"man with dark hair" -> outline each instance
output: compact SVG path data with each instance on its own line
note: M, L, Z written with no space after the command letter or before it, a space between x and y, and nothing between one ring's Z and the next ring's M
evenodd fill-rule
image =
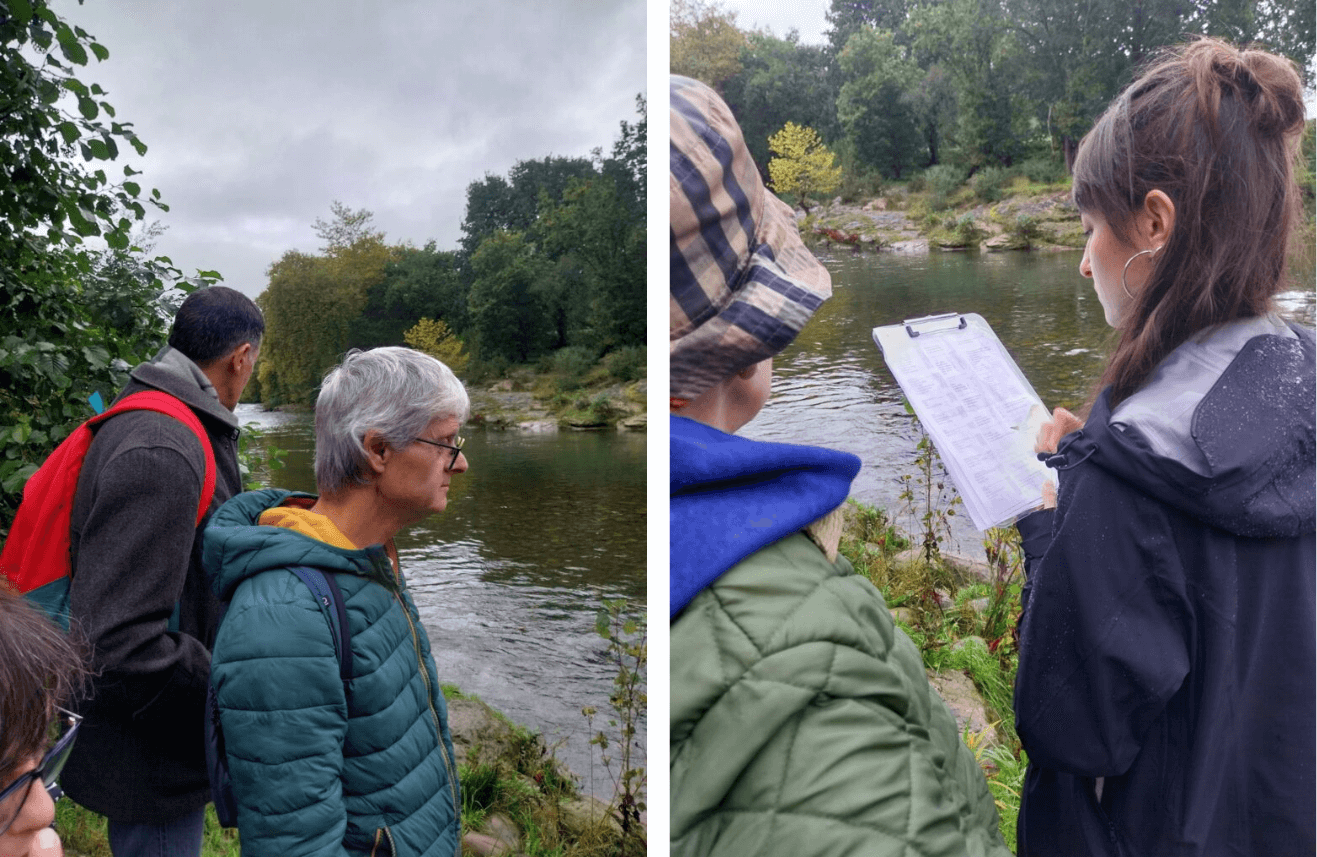
M201 567L201 533L210 517L196 521L206 470L205 453L194 432L172 416L141 410L118 414L98 426L80 475L71 516L70 622L88 639L93 651L93 691L81 706L82 734L61 776L61 785L75 801L107 817L110 848L115 855L200 855L205 804L211 799L204 755L203 719L218 608ZM213 450L215 479L211 511L242 489L237 460L238 423L233 411L255 365L265 324L251 299L229 288L214 286L193 292L177 311L167 345L154 359L135 368L119 398L143 390L160 390L182 401L198 417Z

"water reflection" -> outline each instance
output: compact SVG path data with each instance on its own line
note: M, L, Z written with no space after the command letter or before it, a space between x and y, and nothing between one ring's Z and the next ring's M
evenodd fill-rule
M595 613L603 599L625 597L642 606L645 595L645 436L604 433L521 434L475 430L465 446L471 469L452 481L447 510L399 534L397 544L421 618L429 636L441 680L479 696L514 720L544 733L549 742L564 742L557 752L602 797L611 794L611 781L590 746L582 707L590 704L606 715L615 670L607 663L605 642L594 632ZM293 490L314 491L314 439L310 414L269 413L254 406L239 406L238 418L263 428L262 445L285 449L285 466L273 474L258 468L262 480Z
M1084 404L1115 340L1089 281L1077 274L1081 252L985 254L943 253L924 256L858 255L843 251L819 256L832 275L834 291L798 339L775 359L773 395L765 409L740 434L756 439L817 444L858 454L865 464L853 485L852 495L893 511L901 509L899 476L914 473L916 434L902 404L902 395L872 339L871 328L946 311L978 313L987 320L1047 406L1076 409ZM1284 293L1277 302L1284 315L1311 325L1317 308L1317 296L1311 291ZM953 519L952 549L981 555L980 536L964 515ZM908 529L915 529L912 517L900 521Z

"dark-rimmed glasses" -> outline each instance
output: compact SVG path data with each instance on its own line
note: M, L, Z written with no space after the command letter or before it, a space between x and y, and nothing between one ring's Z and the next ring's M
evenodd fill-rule
M452 457L450 462L444 469L450 471L454 468L458 457L461 453L466 440L461 437L454 437L454 444L447 444L419 437L414 439L415 441L443 448L452 450Z
M53 799L60 795L56 782L70 754L82 718L78 715L63 709L58 709L57 721L60 731L52 747L45 753L40 762L35 768L21 775L14 781L0 790L0 835L5 834L21 812L27 800L28 791L35 782L41 780ZM7 800L13 804L12 811L4 808ZM9 800L18 794L22 799Z

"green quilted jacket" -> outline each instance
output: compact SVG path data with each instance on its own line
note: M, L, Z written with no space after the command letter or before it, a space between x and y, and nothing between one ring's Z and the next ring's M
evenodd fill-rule
M406 585L379 544L360 550L342 550L292 530L255 524L262 512L298 494L270 489L236 495L215 514L205 533L204 560L215 593L230 602L213 648L212 679L217 689L244 855L418 855L448 857L460 852L458 783L445 706L427 640ZM307 586L286 568L306 564L334 574L345 602L354 660L349 692L345 695L327 617Z
M929 685L917 648L894 624L879 592L841 557L834 562L803 532L764 547L726 572L696 596L671 624L671 851L673 855L931 857L1006 857L1010 854L999 835L996 808L978 764L961 741L953 715Z

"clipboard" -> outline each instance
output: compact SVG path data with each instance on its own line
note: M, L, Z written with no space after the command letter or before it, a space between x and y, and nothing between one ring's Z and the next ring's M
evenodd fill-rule
M874 328L873 337L888 366L937 449L976 528L982 530L1012 522L1020 514L1039 505L1043 483L1052 477L1033 451L1037 430L1051 415L987 322L978 314L941 313Z

